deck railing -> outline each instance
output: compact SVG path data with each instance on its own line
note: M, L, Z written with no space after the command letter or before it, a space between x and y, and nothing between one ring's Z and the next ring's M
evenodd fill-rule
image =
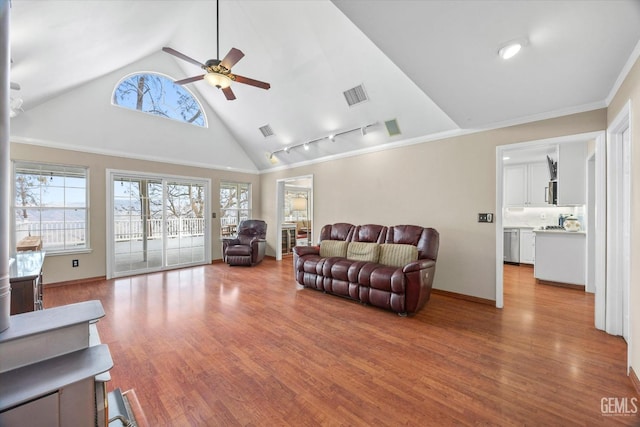
M84 221L67 222L57 221L44 221L40 222L25 222L16 224L16 241L28 236L41 236L44 247L58 247L64 245L68 246L86 241ZM203 236L205 227L204 218L174 218L166 221L167 234L169 238L197 236ZM128 219L126 220L115 220L113 233L116 241L139 240L144 237L143 219ZM162 237L163 219L147 219L146 223L147 239L156 239Z

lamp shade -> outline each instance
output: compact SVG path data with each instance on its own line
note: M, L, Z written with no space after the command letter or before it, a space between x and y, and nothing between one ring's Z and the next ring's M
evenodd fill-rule
M307 200L304 198L299 197L301 198L294 198L292 202L293 202L293 210L296 211L305 211L307 206Z
M228 88L231 84L231 79L227 76L223 74L212 72L208 72L203 78L211 85L223 89Z

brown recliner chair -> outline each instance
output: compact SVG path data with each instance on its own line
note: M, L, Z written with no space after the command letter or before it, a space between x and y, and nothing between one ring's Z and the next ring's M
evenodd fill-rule
M259 220L243 220L238 227L237 239L223 239L223 260L230 265L243 265L252 266L261 262L265 255L266 247L266 237L267 225L265 221Z

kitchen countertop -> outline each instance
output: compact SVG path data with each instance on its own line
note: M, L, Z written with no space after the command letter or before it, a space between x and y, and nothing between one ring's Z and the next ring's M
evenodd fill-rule
M553 229L548 230L542 229L534 229L533 231L536 233L550 233L559 234L580 235L584 235L587 233L586 232L582 230L578 231L572 231Z

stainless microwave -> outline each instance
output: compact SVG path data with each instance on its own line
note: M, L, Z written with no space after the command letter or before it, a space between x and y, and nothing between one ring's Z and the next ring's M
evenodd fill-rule
M546 200L548 203L553 205L557 205L557 181L550 181L548 186L547 189L547 195Z

